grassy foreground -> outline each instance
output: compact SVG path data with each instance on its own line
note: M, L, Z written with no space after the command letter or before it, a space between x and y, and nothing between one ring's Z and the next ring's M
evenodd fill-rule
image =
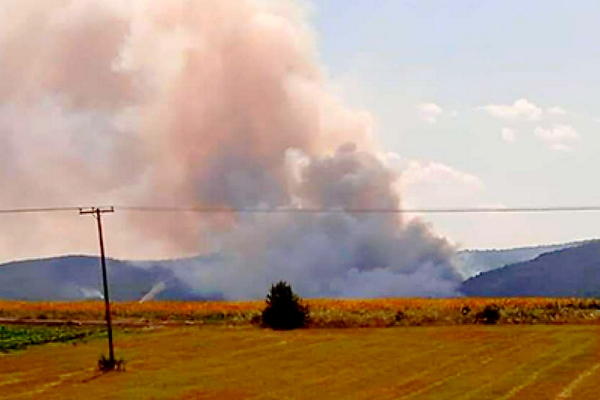
M96 360L105 349L105 341L98 338L79 345L51 344L3 355L0 364L0 397L4 399L65 399L69 398L120 399L454 399L598 399L597 384L600 379L600 327L591 325L575 325L545 326L471 326L419 327L392 329L313 329L279 332L243 326L234 327L218 326L159 328L140 333L116 335L116 353L127 360L127 371L100 375L94 368Z

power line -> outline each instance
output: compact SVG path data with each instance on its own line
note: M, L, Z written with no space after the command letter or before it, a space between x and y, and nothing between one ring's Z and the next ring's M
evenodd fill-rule
M15 214L36 213L60 212L67 212L76 211L78 212L82 207L47 207L45 208L22 208L4 209L0 209L0 214Z
M185 207L163 206L115 206L111 207L116 211L157 213L190 213L221 214L225 213L234 214L269 214L273 213L282 214L401 214L466 214L489 213L538 213L561 212L600 212L600 206L559 206L537 207L466 207L444 208L237 208L215 207ZM79 212L90 207L43 207L39 208L22 208L0 209L0 214L16 214L62 212Z
M206 213L212 214L221 213L242 213L257 214L280 213L309 214L404 214L413 213L432 214L479 213L514 213L567 212L600 211L600 206L563 206L541 207L468 207L446 208L416 208L412 209L392 208L243 208L239 209L231 208L182 207L138 206L119 206L118 210L137 212L173 212Z

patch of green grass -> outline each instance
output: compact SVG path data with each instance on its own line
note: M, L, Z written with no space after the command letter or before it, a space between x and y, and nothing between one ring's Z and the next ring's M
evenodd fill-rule
M0 352L5 352L23 349L29 346L53 342L68 342L76 340L80 340L93 335L97 335L101 332L96 329L68 326L51 327L45 326L28 326L0 325Z

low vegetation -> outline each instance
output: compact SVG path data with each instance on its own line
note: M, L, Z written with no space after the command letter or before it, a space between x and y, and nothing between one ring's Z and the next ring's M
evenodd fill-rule
M84 339L99 332L96 330L86 329L79 327L55 327L37 326L33 327L15 326L10 326L0 325L0 352L7 352L11 350L20 350L32 345L54 342L67 342Z
M482 314L487 307L497 310L496 324L559 324L574 323L581 324L600 323L600 299L560 298L500 298L496 299L454 298L450 299L384 299L362 300L327 300L323 299L307 300L310 320L309 327L368 327L486 324L491 320ZM163 322L191 322L199 324L223 324L238 325L260 323L264 301L240 302L218 302L174 302L114 303L112 307L114 320ZM25 302L0 302L0 318L80 320L104 320L104 304L96 301L63 303Z

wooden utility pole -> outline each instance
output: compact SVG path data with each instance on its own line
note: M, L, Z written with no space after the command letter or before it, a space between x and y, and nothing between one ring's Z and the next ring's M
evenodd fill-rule
M101 215L104 213L114 213L114 207L101 208L93 207L88 209L79 209L80 215L92 214L96 219L97 223L101 260L101 261L105 307L105 317L107 325L109 346L109 360L111 368L114 368L115 362L111 321L110 303L107 277L105 253L102 228Z

